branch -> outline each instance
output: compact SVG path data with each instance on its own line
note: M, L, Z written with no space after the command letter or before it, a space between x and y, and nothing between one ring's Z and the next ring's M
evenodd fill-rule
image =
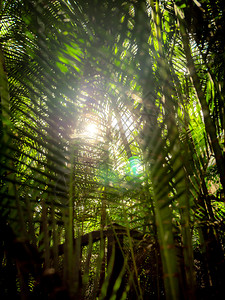
M94 243L102 239L103 238L107 238L111 236L120 235L127 235L128 231L126 227L120 225L116 225L117 228L111 228L100 230L93 231L75 239L74 242L74 248L75 248L77 243L82 247L86 246L90 243ZM131 237L135 239L140 240L144 237L144 234L136 230L133 229L129 231ZM60 244L58 247L58 254L60 255L64 254L65 244Z

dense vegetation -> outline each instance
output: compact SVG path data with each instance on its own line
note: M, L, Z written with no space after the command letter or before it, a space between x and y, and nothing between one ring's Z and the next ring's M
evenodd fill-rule
M127 0L15 0L8 1L0 0L0 121L1 202L0 207L0 299L222 299L225 281L224 247L225 243L224 225L225 215L224 199L225 183L224 104L225 38L225 2L212 0Z

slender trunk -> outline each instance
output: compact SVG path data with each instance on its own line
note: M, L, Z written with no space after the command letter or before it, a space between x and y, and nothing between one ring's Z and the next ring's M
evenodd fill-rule
M58 246L60 242L59 236L59 232L57 232L57 228L55 212L55 208L53 202L51 204L51 215L52 225L51 223L52 229L53 247L53 259L54 267L57 273L59 270L59 259L58 250Z
M48 219L48 210L44 198L42 201L42 218L41 216L42 227L41 225L43 236L44 254L45 264L45 268L49 268L50 266L50 243L49 236Z
M74 255L76 250L76 252L79 252L78 245L79 243L76 244L76 248L75 250L74 247L74 214L75 192L75 166L76 162L75 159L77 152L77 150L75 146L71 146L71 169L69 186L68 205L65 209L65 241L66 247L65 266L66 272L65 270L66 276L66 278L65 278L69 293L72 298L76 295L78 287L79 286L75 286L75 272L74 265L76 269L77 268L77 264L75 264L75 259Z
M179 139L178 124L177 126L178 121L176 118L176 107L172 98L171 95L175 94L175 88L173 84L173 79L171 74L170 67L164 54L162 38L161 19L159 1L151 1L151 5L157 40L159 57L159 74L163 83L162 86L162 90L165 99L162 100L165 112L165 122L167 130L169 131L168 136L172 137L170 152L172 156L171 160L174 174L175 174L175 186L178 197L177 201L180 212L181 224L181 232L183 247L184 269L186 277L185 283L183 283L179 282L180 295L193 298L195 297L195 279L193 261L193 254L190 224L189 189L189 183L184 168L186 164L185 159L185 150ZM161 217L163 218L165 209L165 215L170 214L172 218L169 207L166 212L166 207L159 206ZM188 292L187 296L181 288L185 284ZM174 290L174 295L171 294L168 298L175 296L177 296ZM175 245L171 235L171 242ZM164 257L162 252L162 259L166 262ZM171 262L167 261L169 267ZM164 229L169 231L169 227ZM166 226L161 224L162 228ZM170 201L165 199L165 202ZM179 156L182 160L178 159ZM156 204L156 210L158 205ZM181 274L179 274L181 280Z

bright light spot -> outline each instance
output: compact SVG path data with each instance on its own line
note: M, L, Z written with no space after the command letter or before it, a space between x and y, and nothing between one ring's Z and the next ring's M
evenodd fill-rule
M97 124L91 122L88 124L86 123L85 125L84 122L81 126L79 131L74 130L74 132L70 137L73 139L79 138L86 139L96 139L98 137L99 131L99 126L98 128Z
M128 176L139 178L143 175L143 168L142 164L140 160L137 156L132 156L134 157L130 157L129 160L128 164L126 166L125 171Z
M90 138L96 137L96 136L98 133L98 128L96 124L92 123L88 124L85 128L85 135L87 135L87 137L92 137Z
M130 167L130 173L135 176L136 175L140 175L140 174L142 170L142 166L140 161L138 157L134 156L130 158L129 157Z

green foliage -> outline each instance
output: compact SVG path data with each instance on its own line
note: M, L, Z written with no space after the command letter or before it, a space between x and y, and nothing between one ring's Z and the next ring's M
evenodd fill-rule
M0 289L5 298L12 295L4 277L6 273L12 285L13 298L20 294L22 298L46 296L55 298L59 289L65 299L147 299L178 299L203 298L204 289L212 288L211 297L220 297L225 280L224 267L224 191L225 187L224 154L224 40L222 36L224 29L224 6L221 2L208 1L99 1L46 1L0 1L0 94L1 98L0 149L0 170L1 268ZM45 288L45 281L54 277L56 286ZM28 258L21 258L21 253Z

